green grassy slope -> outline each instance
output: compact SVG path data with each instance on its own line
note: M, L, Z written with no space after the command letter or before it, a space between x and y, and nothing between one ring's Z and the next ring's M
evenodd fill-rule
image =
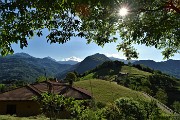
M152 73L140 70L137 68L131 66L123 65L122 66L108 67L110 68L104 67L102 67L94 71L90 71L85 75L82 77L81 76L81 80L87 80L95 78L97 78L97 76L103 76L107 78L107 80L112 80L114 77L115 76L120 72L128 73L130 75L128 76L134 77L132 76L141 77L149 77L147 76L152 75Z
M98 79L92 79L90 80L86 80L75 82L74 85L79 87L87 89L90 93L91 91L91 87L92 85L92 90L93 96L95 99L95 101L104 102L104 103L111 102L112 102L117 99L121 97L131 97L137 100L138 99L149 100L139 92L135 91L117 84L115 82L111 82ZM90 83L91 81L91 85Z
M148 101L153 100L155 99L143 93L133 90L130 89L126 87L119 85L114 82L107 81L99 79L90 79L92 80L87 80L79 81L74 83L75 86L87 89L90 93L91 92L91 88L92 86L92 90L93 96L96 102L101 102L106 104L107 103L111 103L117 99L122 97L126 97L133 98L135 100L139 100ZM173 114L170 110L160 104L160 102L157 102L157 104L161 110L161 111L164 115L168 115Z
M94 95L96 101L107 102L111 102L115 100L120 97L131 97L135 99L153 100L149 96L144 95L144 96L142 94L142 93L136 91L144 91L144 92L149 94L155 98L157 98L161 103L164 99L159 98L155 95L157 94L159 89L163 89L165 91L165 95L167 95L166 105L170 108L174 101L179 101L180 99L180 80L177 79L160 72L161 71L155 71L147 67L135 65L131 66L126 65L116 61L112 62L106 62L92 70L87 72L80 78L81 82L77 83L81 86L90 90L90 86L89 81L91 78L93 88L92 88ZM157 102L157 104L162 111L162 113L168 114L172 114L173 112L162 105ZM95 81L96 78L100 79L104 79L103 80ZM114 81L118 83L110 83L110 81ZM124 73L129 73L125 75L124 74ZM147 97L145 98L143 97L145 96ZM102 81L104 80L105 82ZM125 87L122 86L127 86Z
M131 75L137 75L148 76L152 74L153 73L146 72L138 69L134 67L126 66L124 65L123 67L122 65L121 72L129 73Z

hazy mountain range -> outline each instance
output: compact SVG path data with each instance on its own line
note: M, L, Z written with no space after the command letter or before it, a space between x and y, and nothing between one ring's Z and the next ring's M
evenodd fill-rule
M140 60L133 63L134 64L142 64L151 68L155 70L159 70L170 75L172 75L178 78L180 78L180 60L173 60L171 59L166 61L160 62L156 62L152 60Z
M117 60L121 61L126 63L131 62L134 64L143 64L150 67L151 68L156 69L174 76L178 78L180 78L180 60L170 60L162 62L157 62L150 60L143 60L137 61L131 60L133 61L127 61L123 59L113 58L112 57L108 58L107 56L98 53L87 57L82 61L81 62L75 61L69 60L71 61L57 61L54 59L50 57L41 58L37 58L25 53L16 53L16 54L3 57L0 56L0 81L5 80L18 80L35 81L36 78L40 76L44 76L45 75L49 77L58 77L59 79L65 77L66 73L70 71L76 71L81 74L87 71L92 69L106 61Z
M60 64L57 62L46 57L44 58L36 58L29 55L25 53L16 53L18 54L10 55L9 55L5 57L0 57L0 81L5 80L20 80L35 81L36 78L40 76L46 75L47 76L54 76L60 72L61 72L71 67L71 65L65 64Z
M58 63L63 64L75 65L76 64L80 62L77 61L70 60L66 61L58 61Z

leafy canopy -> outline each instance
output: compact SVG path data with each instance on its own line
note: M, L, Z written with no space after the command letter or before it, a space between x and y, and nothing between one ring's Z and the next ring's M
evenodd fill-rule
M11 46L12 43L20 43L20 48L27 47L28 45L28 39L35 35L42 36L42 30L47 28L50 32L47 37L47 41L51 43L64 43L68 41L73 37L83 37L87 39L87 43L96 42L99 46L103 46L106 43L117 42L117 35L123 40L117 46L117 50L122 50L128 59L133 58L131 57L137 58L138 54L132 44L144 44L147 46L153 46L158 49L162 49L164 57L167 58L174 55L174 53L180 53L180 4L179 0L109 0L45 0L47 1L39 0L0 0L0 7L1 5L0 14L1 14L0 21L0 50L2 55L5 55L9 53L13 53L13 50ZM122 7L126 7L128 10L128 15L124 16L119 16L119 9Z
M139 100L137 101L131 98L126 98L120 98L113 102L115 103L111 104L107 107L106 116L108 120L149 120L160 119L161 113L160 115L160 111L157 106L155 102L154 101L146 102L148 101L143 101Z
M68 98L64 97L64 96L51 93L42 93L40 97L36 97L32 98L40 104L42 112L47 116L50 117L50 120L55 120L60 117L60 118L66 117L64 118L73 117L78 117L81 113L85 106L83 104L87 101L79 100L75 100L75 99L70 97ZM66 111L67 114L65 115L61 115L65 113L62 111Z

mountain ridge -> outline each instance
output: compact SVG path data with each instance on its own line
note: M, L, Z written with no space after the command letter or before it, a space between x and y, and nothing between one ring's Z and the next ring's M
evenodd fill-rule
M37 77L42 76L46 74L48 78L49 77L52 77L59 72L61 72L70 67L72 65L68 65L60 64L59 63L49 59L45 58L37 58L33 57L28 54L20 53L12 55L5 57L0 57L0 81L5 80L23 80L33 82Z
M86 57L82 62L81 61L77 69L76 70L79 74L80 72L80 74L92 69L106 61L111 61L108 57L103 54L96 53L96 54Z
M64 78L67 72L70 72L75 71L81 74L82 74L89 70L93 69L99 65L106 61L116 60L123 61L127 64L127 61L122 59L116 58L109 57L111 58L109 58L103 54L96 53L96 54L88 56L82 61L71 64L66 62L62 63L50 57L41 58L37 58L30 55L26 53L17 53L13 55L9 55L5 57L0 56L0 81L5 80L17 79L21 79L31 81L35 81L35 80L38 76L42 76L46 74L48 76L52 77L56 77L60 79ZM133 64L142 64L156 70L159 70L170 75L172 75L176 77L176 78L180 78L180 60L173 60L169 60L160 62L156 62L152 60L132 60Z
M93 69L99 65L100 65L104 62L107 61L111 61L108 57L103 54L96 53L96 54L88 56L82 61L74 65L66 71L65 71L62 73L57 74L56 77L60 79L64 78L66 74L66 73L74 71L78 72L80 74L86 73L85 72L90 70Z
M151 60L140 60L133 63L134 64L142 64L155 70L158 70L167 74L171 75L175 77L180 78L180 60L176 60L168 59L170 60L159 62L158 62Z

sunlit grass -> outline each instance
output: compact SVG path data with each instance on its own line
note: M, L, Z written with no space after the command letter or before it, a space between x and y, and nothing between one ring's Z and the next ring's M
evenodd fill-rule
M93 78L94 74L95 73L91 73L81 78L81 80L88 80Z
M97 79L91 79L91 81L90 80L79 81L74 83L75 85L76 86L87 89L90 93L91 92L91 88L92 86L92 90L93 96L97 102L101 102L105 103L112 102L117 99L121 97L130 97L136 99L147 100L147 98L141 94L141 93L130 89L117 84L115 82L111 82L103 80ZM90 86L90 81L91 83L91 85Z
M8 115L0 115L0 120L51 120L43 115L34 116L26 117L19 117Z
M152 74L153 73L146 72L138 69L134 67L126 66L122 66L121 72L129 73L131 75L141 75L148 76Z

